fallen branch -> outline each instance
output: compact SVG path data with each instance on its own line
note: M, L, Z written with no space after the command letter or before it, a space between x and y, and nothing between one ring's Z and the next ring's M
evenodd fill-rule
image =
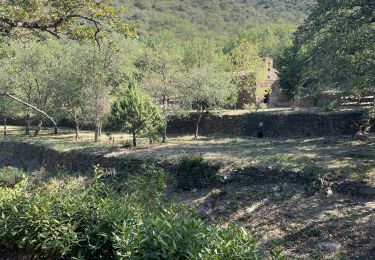
M57 124L54 119L45 112L36 107L35 106L28 103L14 96L16 95L14 94L4 92L0 92L0 96L6 96L22 104L27 106L40 113L47 117L54 125L54 133L57 134Z

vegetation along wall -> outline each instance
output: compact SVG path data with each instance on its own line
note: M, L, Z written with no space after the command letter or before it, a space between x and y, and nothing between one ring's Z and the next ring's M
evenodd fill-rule
M239 135L256 137L260 134L264 137L295 137L318 136L347 135L352 135L356 133L360 130L364 114L364 111L345 111L341 112L287 112L265 112L251 113L240 115L222 115L224 116L206 114L200 123L200 131L201 135L220 134ZM190 134L194 132L195 126L195 120L194 115L186 115L182 116L175 116L170 119L167 130L169 134Z

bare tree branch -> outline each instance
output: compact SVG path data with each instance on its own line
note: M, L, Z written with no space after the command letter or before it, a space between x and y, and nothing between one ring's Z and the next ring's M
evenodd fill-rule
M57 124L54 119L45 112L34 106L14 96L16 95L14 94L1 91L0 92L0 96L6 96L16 101L33 109L39 113L43 114L45 116L54 124L55 130L57 126Z

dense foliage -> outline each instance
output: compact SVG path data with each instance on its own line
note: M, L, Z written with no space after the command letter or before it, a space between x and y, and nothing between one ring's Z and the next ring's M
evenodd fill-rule
M13 93L22 100L39 108L46 112L57 120L63 118L71 120L75 123L78 137L80 123L87 123L95 127L96 141L100 135L102 125L106 120L110 107L110 101L113 94L120 85L134 74L133 58L138 48L133 40L118 39L114 36L111 41L102 41L102 47L99 51L95 46L87 45L81 45L69 41L64 44L56 40L40 41L30 41L26 44L12 41L9 50L9 56L1 60L0 72L1 76L1 90ZM25 116L28 123L31 116L38 116L40 122L49 123L43 115L36 113L25 106L18 106L15 112L15 106L16 102L8 100L8 106L3 108L4 114L9 116ZM26 135L31 127L26 122ZM135 50L133 55L126 54L130 50ZM125 54L128 59L123 59Z
M144 175L147 179L142 181L140 176L130 176L129 181L132 185L133 192L115 193L110 184L105 184L99 181L101 171L97 168L97 176L92 180L87 180L80 178L72 178L52 179L40 185L36 186L26 179L22 181L14 188L0 188L0 245L11 250L23 249L40 257L59 259L194 259L257 259L258 251L255 240L247 230L231 225L226 228L218 228L204 222L197 217L195 213L172 204L168 205L163 204L160 196L153 196L163 190L163 173L152 168L148 167L149 173ZM149 189L143 189L146 182L150 184Z
M297 94L303 90L308 93L314 94L326 90L336 90L345 95L350 95L357 97L373 94L375 83L375 1L361 0L350 1L334 0L321 0L304 23L299 28L295 35L294 46L286 51L281 61L281 73L286 90L293 95Z
M99 38L103 37L102 34L112 29L131 36L136 36L132 27L127 24L121 22L121 13L123 13L123 9L118 9L113 6L113 1L104 0L99 2L88 0L71 1L61 0L49 2L39 0L33 1L8 1L2 0L0 7L0 35L8 37L22 37L26 33L33 33L39 35L44 32L59 38L63 35L76 39L91 39L99 43Z
M241 32L246 29L252 28L266 24L287 24L291 23L295 24L299 24L313 5L315 4L315 0L257 0L253 1L213 0L164 0L160 1L150 0L134 0L130 1L118 0L118 5L123 5L128 6L126 16L130 21L139 22L139 31L141 35L147 35L166 30L171 31L183 38L188 39L204 34L211 38L217 38L221 39Z
M185 190L200 188L203 188L219 183L221 179L218 174L219 168L220 170L220 165L210 162L206 160L200 155L195 155L191 156L187 155L181 158L178 164L177 169L177 174L176 178L177 182L177 188Z
M0 187L6 188L7 187L13 187L25 178L26 178L26 173L19 169L14 167L5 167L0 170Z
M119 126L120 129L125 132L131 133L133 137L133 146L137 145L136 139L139 134L147 135L152 140L154 136L160 135L163 128L164 122L156 105L152 102L150 98L140 91L137 85L132 81L125 90L121 97L113 103L111 111L111 123L116 126Z

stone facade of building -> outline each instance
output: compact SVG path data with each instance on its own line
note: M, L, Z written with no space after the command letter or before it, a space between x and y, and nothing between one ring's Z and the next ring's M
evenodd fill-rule
M282 92L280 84L280 80L278 75L278 71L274 68L273 59L271 58L266 58L267 66L268 64L267 71L267 75L264 81L257 84L256 89L256 93L264 93L264 95L255 95L246 90L240 91L237 102L237 108L242 108L246 104L258 104L265 103L269 107L286 107L290 106L290 103L286 97Z

